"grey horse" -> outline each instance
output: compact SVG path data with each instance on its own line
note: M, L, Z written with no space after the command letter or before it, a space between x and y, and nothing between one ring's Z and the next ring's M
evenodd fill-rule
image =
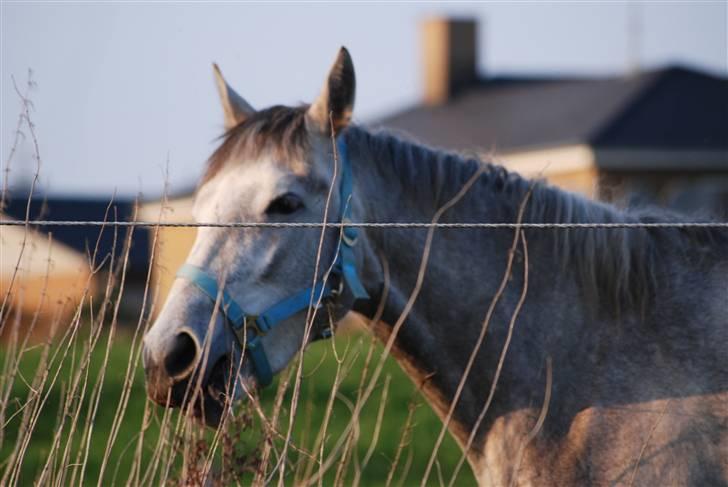
M598 484L679 485L728 485L728 231L720 228L551 228L363 227L351 239L336 226L325 228L201 227L186 264L204 276L184 275L177 279L159 315L143 341L148 394L163 406L187 406L211 426L219 424L232 399L241 399L264 382L262 369L277 374L314 338L326 335L324 313L313 301L320 299L337 320L351 310L369 318L371 331L391 344L391 354L418 385L460 446L481 485L579 485ZM194 210L196 221L271 223L342 222L533 223L669 223L671 216L625 212L513 174L496 165L423 146L388 133L371 131L351 123L355 91L354 67L347 51L342 48L314 104L296 107L276 106L256 111L216 73L226 124L224 139L211 158L197 192ZM254 318L319 281L326 296L311 289L309 306L294 309L263 334L251 319L231 317L233 305ZM347 259L354 272L349 277L330 271ZM340 190L348 176L351 192Z

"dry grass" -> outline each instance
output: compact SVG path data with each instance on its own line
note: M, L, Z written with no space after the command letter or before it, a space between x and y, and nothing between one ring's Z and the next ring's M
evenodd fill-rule
M54 279L50 256L34 308L24 303L28 270L21 265L24 253L32 251L31 229L26 225L20 253L0 308L2 375L0 382L0 485L171 484L177 485L290 484L300 485L431 484L447 485L474 483L470 472L459 473L477 430L477 424L462 453L446 433L465 383L485 337L490 319L512 272L514 256L519 247L525 257L522 294L513 315L490 392L477 423L486 415L528 286L528 250L524 232L516 227L501 288L492 300L451 407L441 423L424 404L418 391L392 363L390 352L424 284L435 226L429 228L415 286L385 345L379 345L367 334L351 333L314 346L305 356L302 350L271 390L244 392L248 399L235 407L230 403L217 431L206 430L190 416L192 411L164 409L151 403L144 392L140 342L155 311L157 290L151 284L160 228L101 227L96 246L88 251L88 279L72 300L49 304L45 287ZM26 211L26 222L41 163L40 151L32 120L31 81L25 93L15 88L23 104L15 139L4 169L6 177L1 203L6 202L11 161L26 131L33 147L36 170ZM136 233L150 231L151 259L144 282L133 282L128 275L130 251ZM121 316L129 285L143 289L135 316ZM434 224L467 193L481 173L477 172L432 218ZM384 294L374 321L379 321L389 288L388 262L381 256L385 277ZM306 318L306 341L318 312L326 307L312 306ZM99 244L104 233L113 235L112 250L102 256ZM202 384L191 380L185 395L193 401ZM334 190L339 161L337 156L326 209ZM32 333L40 322L46 331L40 343ZM313 281L328 279L332 268L312 276ZM323 227L315 269L319 269L324 232ZM231 364L230 377L237 377L241 363ZM107 220L117 220L109 204ZM520 207L521 216L529 196ZM543 410L548 406L548 389Z
M388 359L392 341L381 348L368 334L347 334L315 346L305 357L301 354L279 380L277 388L263 391L260 398L251 392L251 400L232 408L217 431L207 431L189 417L189 411L175 411L154 406L144 394L141 364L141 341L154 310L156 290L150 283L152 260L144 283L133 282L128 275L130 250L136 234L144 229L110 226L100 228L96 246L88 251L89 278L73 299L58 304L41 299L32 310L23 301L28 274L21 264L22 255L33 250L25 241L0 310L2 373L0 380L0 485L172 484L191 485L270 484L365 485L373 482L400 485L420 476L438 422L415 388ZM32 124L31 82L26 92L18 92L23 108L11 156L4 168L7 182L15 147L26 138L33 144L37 178L41 165L39 144ZM136 316L123 316L122 307L130 286L141 286L143 292ZM449 476L459 456L451 440L444 454L437 457ZM99 249L102 234L113 234L113 250L103 256ZM39 343L32 332L40 322L47 331ZM55 277L50 262L43 280L46 284ZM157 228L150 234L153 248L157 245ZM309 334L315 312L306 319ZM111 204L106 219L116 220ZM2 202L7 198L7 187L3 189ZM191 386L188 395L198 392ZM397 324L404 322L407 310Z

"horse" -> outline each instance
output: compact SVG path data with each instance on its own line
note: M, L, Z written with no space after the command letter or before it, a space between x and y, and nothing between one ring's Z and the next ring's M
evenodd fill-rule
M264 386L313 340L331 336L330 325L353 311L369 319L369 327L415 383L456 440L481 485L581 485L600 484L677 485L725 485L728 481L728 233L724 228L651 225L675 219L658 211L627 211L530 180L478 158L431 148L401 135L352 123L356 84L353 63L347 49L341 48L314 103L256 110L227 84L216 65L214 69L223 109L226 133L208 162L195 196L195 221L213 224L199 228L195 243L143 345L148 396L165 407L184 406L208 425L217 427L232 404ZM385 222L403 225L357 227L354 222ZM570 228L541 228L533 223L568 223ZM509 222L505 226L460 225ZM594 222L613 226L578 226Z

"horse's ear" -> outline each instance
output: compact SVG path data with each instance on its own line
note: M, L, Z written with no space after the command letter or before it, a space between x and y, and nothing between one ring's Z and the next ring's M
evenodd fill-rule
M224 113L224 121L225 129L228 130L239 124L255 112L251 106L227 84L217 64L213 62L213 68L215 79Z
M350 123L355 99L355 74L352 60L347 49L343 46L331 68L327 79L319 96L308 110L308 120L319 130L330 135L332 124L335 135Z

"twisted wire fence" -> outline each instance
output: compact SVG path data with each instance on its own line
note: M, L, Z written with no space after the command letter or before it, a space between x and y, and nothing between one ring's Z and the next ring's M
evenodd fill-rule
M33 220L0 220L0 226L66 226L71 227L86 226L109 227L153 227L194 228L206 227L215 228L342 228L350 227L363 228L417 228L508 229L573 229L580 228L584 229L667 228L728 228L728 222L600 222L578 223L531 223L527 222L519 223L495 222L454 222L450 223L434 222L287 222L225 222L221 223L211 222L162 222L140 221L115 221Z

